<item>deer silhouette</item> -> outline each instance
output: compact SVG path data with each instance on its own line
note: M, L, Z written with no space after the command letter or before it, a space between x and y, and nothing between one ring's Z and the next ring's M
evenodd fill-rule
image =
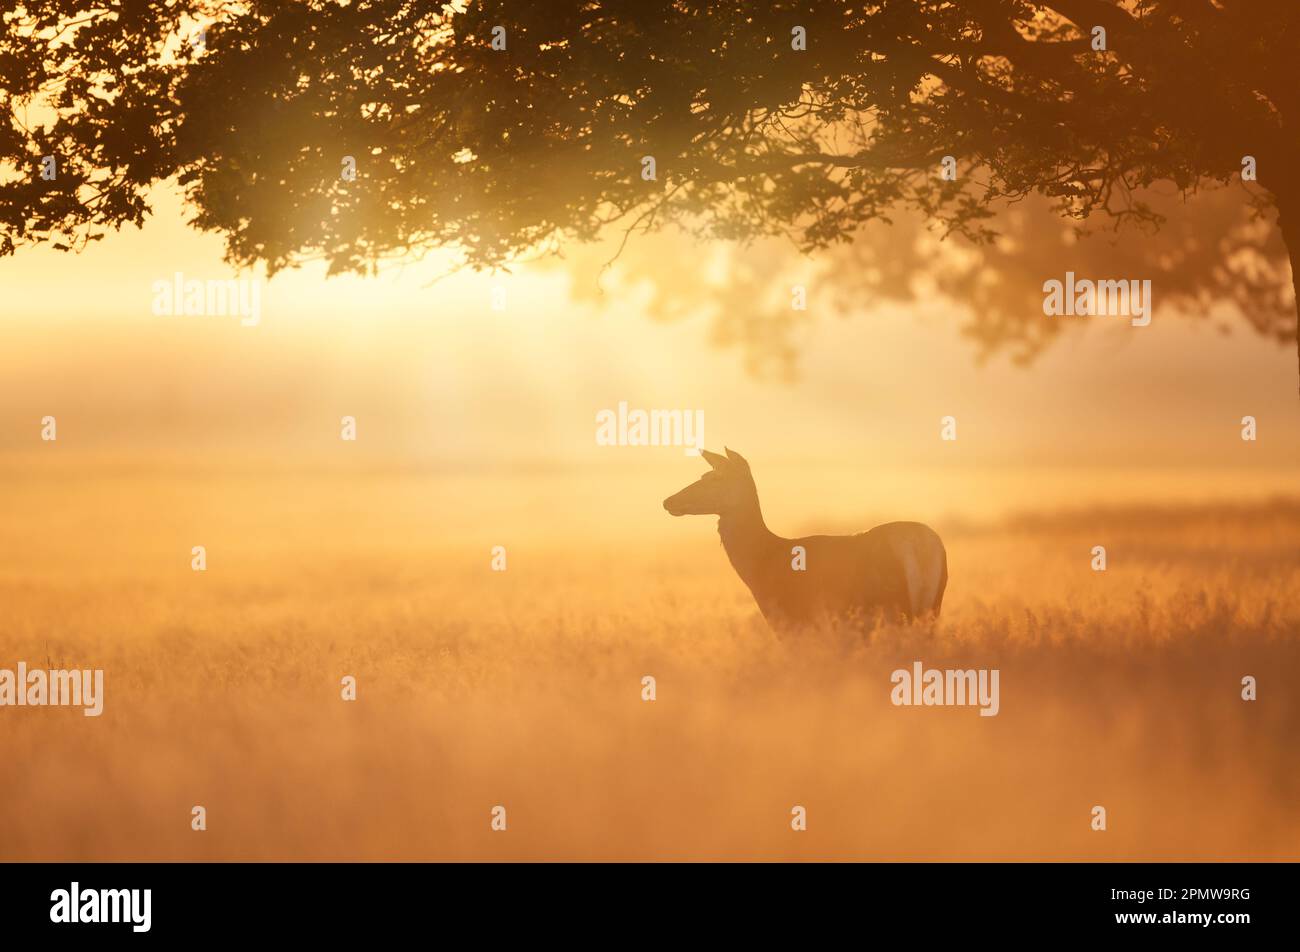
M764 524L755 483L747 460L727 448L725 456L703 450L702 456L712 469L694 483L664 500L664 508L672 515L717 515L721 542L735 571L749 588L763 616L774 629L791 629L833 620L912 620L938 615L948 578L946 552L940 538L931 528L916 522L892 522L853 536L811 536L787 540L771 532Z

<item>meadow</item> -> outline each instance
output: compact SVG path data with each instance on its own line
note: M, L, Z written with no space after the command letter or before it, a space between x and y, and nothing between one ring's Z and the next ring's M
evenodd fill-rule
M781 641L767 629L719 547L711 520L671 523L671 533L601 532L601 497L572 475L508 473L492 489L449 473L382 469L253 471L8 464L0 510L0 662L106 669L104 716L51 708L0 711L0 860L852 860L1297 860L1300 843L1300 503L1288 500L1061 510L977 522L935 521L948 547L951 577L942 619L932 627L881 627L868 640L829 632ZM1000 669L1000 714L981 718L974 707L915 708L891 706L889 672L919 660L927 666ZM588 523L566 523L564 500L587 500ZM208 571L190 571L190 546L208 546ZM507 545L507 571L491 571L489 548ZM191 806L207 808L208 830L190 830ZM1258 678L1258 701L1241 700L1241 678ZM1107 546L1107 571L1090 569L1094 544ZM493 806L507 807L507 831L489 828ZM340 699L342 676L357 678L357 701ZM791 830L792 806L807 808L807 831ZM1090 829L1093 805L1106 806L1107 830ZM643 676L656 678L657 700L642 701Z

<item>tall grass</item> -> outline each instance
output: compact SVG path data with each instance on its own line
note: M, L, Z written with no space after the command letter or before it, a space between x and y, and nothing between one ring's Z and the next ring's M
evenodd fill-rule
M102 718L51 708L0 708L0 859L138 860L153 859L1300 859L1300 507L1292 504L1038 514L992 527L943 527L952 573L943 618L932 628L883 627L866 640L828 632L782 641L766 629L707 525L683 526L679 539L471 534L438 526L455 501L418 506L437 485L400 490L358 477L337 484L308 480L271 495L224 477L196 483L138 473L120 481L23 482L0 509L0 668L24 662L106 669L107 699ZM928 666L1001 669L1001 712L891 706L889 673L918 659ZM190 572L189 547L209 544L209 571ZM508 570L490 571L489 546L507 544ZM1092 545L1108 547L1108 571L1090 570ZM190 830L191 806L207 807L208 831ZM358 678L358 701L340 700L340 678ZM807 832L790 830L792 806L808 809ZM507 807L508 831L490 830L490 810ZM1240 699L1244 675L1258 678L1259 700ZM1106 806L1108 830L1090 829L1092 806ZM657 678L657 701L641 700L643 675Z

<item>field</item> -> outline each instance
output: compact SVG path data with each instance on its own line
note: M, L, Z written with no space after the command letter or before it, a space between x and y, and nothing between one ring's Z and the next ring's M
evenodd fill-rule
M0 509L0 663L104 668L108 694L101 718L59 708L5 709L0 737L0 860L987 859L1300 859L1300 504L1287 501L1068 511L977 523L935 522L948 546L952 581L938 626L879 629L868 642L833 634L781 641L767 630L717 544L711 520L675 521L662 533L598 531L600 496L566 476L503 476L492 493L451 474L396 471L232 471L11 464ZM893 707L888 674L918 659L928 667L999 668L1001 713L981 718L973 707ZM565 534L560 500L590 498L598 512ZM506 513L532 512L529 532L508 533ZM190 546L208 546L208 571L190 571ZM507 545L507 571L490 570L490 547ZM1107 571L1089 568L1094 544L1108 547ZM207 808L208 830L190 830L192 806ZM1241 700L1241 679L1258 678L1258 701ZM342 676L356 676L357 701L340 699ZM506 832L489 828L494 805L507 807ZM807 831L791 830L792 806L807 808ZM1107 808L1107 830L1090 829L1093 806ZM644 675L656 678L657 700L641 700Z

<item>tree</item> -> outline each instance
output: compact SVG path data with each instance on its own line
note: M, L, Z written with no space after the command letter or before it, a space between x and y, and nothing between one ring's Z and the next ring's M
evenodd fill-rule
M1296 334L1288 257L1272 212L1255 210L1237 185L1205 190L1185 201L1171 186L1136 193L1166 221L1160 226L1084 227L1054 215L1046 199L1034 196L1002 210L996 219L998 240L976 245L957 235L940 241L935 227L919 214L902 213L861 227L850 240L806 258L791 254L787 240L770 238L741 243L705 243L671 228L630 242L611 270L611 242L565 247L554 263L571 278L571 295L597 305L617 301L621 289L637 288L654 320L670 321L693 315L711 320L716 344L741 349L753 373L793 377L809 323L828 312L854 316L872 301L923 302L963 318L962 332L976 347L980 359L1007 352L1016 363L1027 364L1079 322L1043 318L1043 281L1069 267L1081 275L1138 275L1152 278L1160 306L1192 318L1211 319L1225 333L1233 310L1258 334L1285 344ZM809 310L792 308L792 287L804 287Z
M622 228L628 235L675 224L707 238L746 241L778 236L811 253L854 254L866 227L911 215L936 223L944 234L984 248L987 262L1014 268L1015 252L994 243L993 210L1011 202L1059 232L1058 216L1155 230L1166 218L1150 196L1163 188L1176 197L1257 176L1256 183L1215 192L1213 215L1226 231L1131 260L1171 279L1190 300L1214 293L1238 301L1259 329L1275 334L1283 306L1294 324L1294 294L1278 298L1279 246L1247 221L1250 215L1278 230L1293 262L1300 253L1300 189L1287 175L1298 163L1300 9L1290 0L882 0L864 5L817 0L749 5L690 0L598 0L544 3L485 0L455 7L415 2L280 0L77 3L65 0L5 14L0 77L10 122L1 145L17 173L0 185L0 252L37 239L72 247L145 214L147 188L174 175L185 188L198 227L223 233L231 262L275 270L323 257L332 272L367 270L386 257L454 245L471 267L500 267L530 252ZM1044 322L1006 318L1020 307L1009 301L974 303L989 318L975 330L986 346L1019 334L1024 355L1042 344ZM1224 242L1238 236L1263 262L1245 282ZM61 156L64 179L43 182L31 171L47 155ZM19 121L33 102L47 106L51 123ZM185 38L209 22L204 44ZM355 161L355 179L339 174L348 157Z

